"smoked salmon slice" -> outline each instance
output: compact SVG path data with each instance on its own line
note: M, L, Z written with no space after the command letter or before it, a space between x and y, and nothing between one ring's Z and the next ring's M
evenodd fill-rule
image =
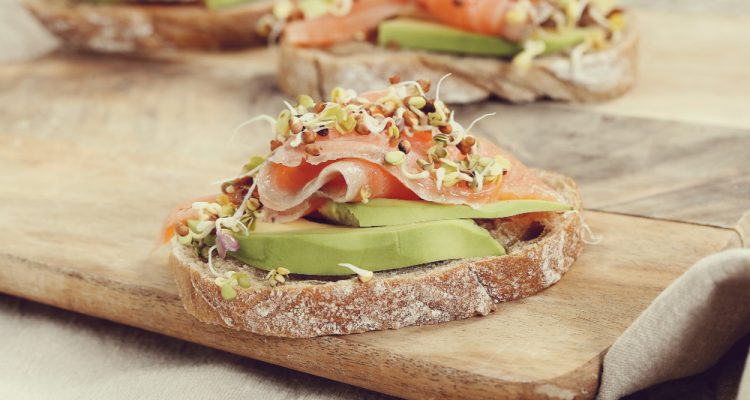
M378 24L384 20L397 16L410 14L412 9L411 0L361 0L355 1L350 12L343 16L326 15L309 20L299 20L288 23L284 29L283 42L299 47L322 47L337 43L355 39L376 28Z
M253 197L257 219L274 222L292 221L315 211L328 199L338 202L362 202L375 198L418 200L442 204L466 205L479 208L488 203L505 200L531 199L561 201L560 196L517 159L488 140L473 136L470 132L475 121L466 129L454 119L454 112L438 99L428 99L423 91L432 85L419 81L398 82L387 89L358 96L354 92L341 89L334 90L331 101L315 103L311 98L302 96L296 106L288 105L275 122L276 134L270 156L247 168L245 174L226 182L222 188L227 200L239 210ZM166 240L173 235L175 226L189 218L195 218L195 211L187 203L174 210L165 221L161 236ZM216 201L219 197L215 196L205 200Z
M529 15L522 10L517 11L519 20L509 22L508 13L520 2L516 0L418 0L419 4L425 9L430 16L445 24L461 29L482 34L502 37L515 41L521 39L524 31L530 24Z
M291 147L288 143L278 149L258 175L260 201L271 210L281 212L297 207L299 212L295 215L288 215L284 220L298 218L310 211L308 206L299 207L312 198L328 198L338 202L350 202L361 201L363 191L370 198L421 200L447 204L463 204L478 207L489 202L504 200L529 199L557 200L557 194L515 157L486 140L480 143L480 154L490 157L501 156L509 161L510 167L506 175L496 182L487 184L479 192L465 185L457 185L439 188L434 179L413 179L399 167L382 165L385 150L391 150L388 139L382 134L362 135L333 132L316 142L321 150L318 156L307 155L301 148ZM406 158L405 164L426 158L432 142L431 132L417 132L409 140L412 148Z

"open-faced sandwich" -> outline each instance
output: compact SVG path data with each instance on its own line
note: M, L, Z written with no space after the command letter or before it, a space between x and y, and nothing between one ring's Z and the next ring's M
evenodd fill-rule
M446 85L445 102L463 103L481 100L493 95L514 102L525 102L543 98L576 101L594 101L608 99L622 94L634 84L636 72L636 39L627 14L610 0L285 0L277 3L271 16L262 19L260 23L272 26L272 40L280 38L281 48L278 78L281 87L288 93L309 93L322 97L339 84L360 91L366 90L385 76L424 77L434 80L447 73L453 73L453 79Z
M127 53L132 52L150 52L168 49L193 49L212 50L244 47L266 43L266 39L255 30L261 17L269 13L273 4L272 0L21 0L22 4L68 46L100 52Z
M267 157L252 156L239 175L223 182L221 193L178 207L164 223L163 240L173 242L171 261L185 308L201 321L266 335L296 337L351 333L437 323L491 313L498 303L530 296L559 281L581 251L581 202L573 180L554 173L529 169L509 153L473 133L474 122L464 127L440 98L443 93L438 82L434 99L428 97L430 82L403 81L394 76L388 89L359 95L352 90L334 89L329 101L317 102L305 94L274 118L263 116L255 120L268 120L276 130Z

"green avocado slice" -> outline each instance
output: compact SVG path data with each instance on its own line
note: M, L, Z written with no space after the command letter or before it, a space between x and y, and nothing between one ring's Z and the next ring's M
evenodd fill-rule
M329 201L317 211L327 219L335 224L359 227L388 226L430 221L435 221L453 219L475 219L502 218L532 212L545 212L568 211L573 209L570 205L544 200L511 200L489 203L478 209L463 205L448 205L419 201L396 200L390 199L373 199L366 203L337 203Z
M249 3L257 2L260 0L204 0L204 3L207 8L211 10L217 10L232 7Z
M508 41L501 38L469 32L438 23L409 18L399 18L382 22L379 26L378 33L378 44L387 47L393 45L403 48L472 55L503 57L513 56L522 50L521 44ZM584 41L587 36L592 33L589 29L574 28L558 33L545 33L535 38L544 42L546 46L544 54L556 53L570 48Z
M341 227L308 222L312 229L273 230L265 232L262 226L247 236L236 236L240 244L240 250L228 254L242 262L266 270L283 267L296 274L337 276L342 275L352 275L352 271L337 264L346 262L371 271L390 270L444 260L473 257L500 256L505 254L505 250L486 230L469 220L445 220L395 226L368 228ZM283 224L265 224L270 225L287 225Z
M523 50L520 45L499 38L468 32L441 24L421 20L406 18L400 18L382 22L378 28L378 44L387 47L395 45L401 48L430 50L440 52L494 56L511 56Z

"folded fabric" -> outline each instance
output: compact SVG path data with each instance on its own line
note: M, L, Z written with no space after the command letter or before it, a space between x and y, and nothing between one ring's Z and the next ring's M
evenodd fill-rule
M744 371L742 377L738 393L737 399L741 400L745 400L750 399L750 356L749 356L746 363Z
M602 379L598 396L598 400L613 400L659 383L696 374L713 365L736 341L750 332L750 249L734 249L711 255L698 262L660 294L654 301L617 340L605 356ZM742 378L739 399L750 398L750 358Z
M65 311L0 294L0 375L0 399L48 400L127 399L149 400L164 399L196 400L209 399L342 400L354 399L371 400L384 400L389 397L351 386L226 353L198 345L98 319Z
M0 0L0 62L23 61L35 58L45 54L58 47L59 41L40 24L17 0Z

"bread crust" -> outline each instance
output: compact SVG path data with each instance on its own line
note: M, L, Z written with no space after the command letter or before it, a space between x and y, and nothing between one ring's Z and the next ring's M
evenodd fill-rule
M212 11L198 5L179 4L169 5L142 5L134 4L112 5L101 5L78 3L68 0L22 0L22 4L51 32L60 38L67 46L99 52L114 53L147 53L172 49L189 49L212 50L238 48L265 44L266 40L255 32L256 23L264 15L271 11L272 1L266 1L220 11Z
M407 326L433 324L487 314L496 309L497 303L519 299L532 295L558 282L569 269L581 250L581 202L575 183L568 177L540 171L539 175L568 201L576 207L576 211L549 215L544 233L536 239L506 244L507 256L464 259L377 273L371 281L364 283L354 277L326 282L294 277L287 284L273 287L263 283L264 271L247 267L234 260L216 260L215 267L220 271L246 269L253 278L253 285L247 289L238 288L236 298L230 301L223 300L206 263L195 256L190 248L174 243L170 261L175 274L178 290L186 310L200 321L264 335L297 338L356 333L374 330L396 329ZM500 231L489 226L490 233L497 236Z
M359 92L383 85L389 76L398 75L405 79L429 79L435 82L447 73L452 73L451 79L445 81L441 99L449 103L472 103L494 96L516 103L523 103L546 98L564 101L589 102L606 100L622 95L635 84L637 69L637 36L631 28L610 49L584 54L578 70L574 68L570 57L559 55L539 57L528 71L521 72L506 59L452 55L420 51L384 49L367 43L346 43L328 49L298 48L282 45L277 78L279 85L287 94L306 93L317 98L326 98L336 86L351 88Z

